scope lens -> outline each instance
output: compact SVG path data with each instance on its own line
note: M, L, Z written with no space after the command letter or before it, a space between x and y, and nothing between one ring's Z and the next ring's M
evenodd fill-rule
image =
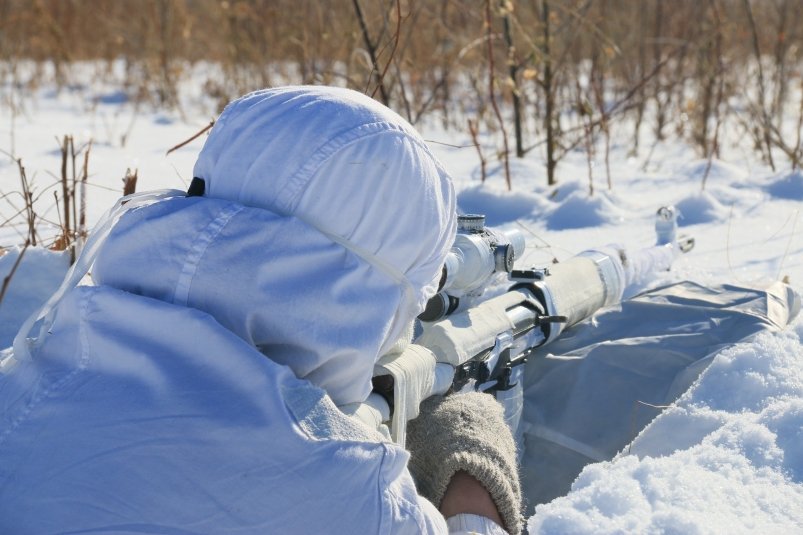
M427 303L425 309L418 317L419 320L429 322L437 321L446 317L455 311L459 305L459 299L442 292L432 297Z

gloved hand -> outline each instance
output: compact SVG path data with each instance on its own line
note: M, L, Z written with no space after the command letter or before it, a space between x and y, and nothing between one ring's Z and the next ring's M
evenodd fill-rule
M406 444L411 453L409 468L420 493L439 508L452 476L459 471L467 472L482 484L491 496L509 533L517 535L521 532L521 492L516 458L516 446L511 432L504 421L502 406L489 394L473 392L462 394L455 394L444 397L433 396L422 403L419 416L408 423Z

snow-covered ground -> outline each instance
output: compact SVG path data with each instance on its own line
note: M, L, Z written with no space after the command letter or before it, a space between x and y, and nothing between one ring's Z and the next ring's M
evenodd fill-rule
M630 139L614 139L610 158L613 188L608 190L602 157L593 162L595 196L588 196L588 165L584 151L569 153L558 168L558 186L549 189L540 152L512 162L513 192L506 191L499 163L493 162L489 179L482 185L479 180L479 161L466 133L445 131L426 124L419 129L454 177L463 211L486 213L489 225L522 228L529 238L524 264L542 264L565 259L585 249L612 242L638 247L652 244L654 213L659 206L672 203L680 209L682 230L696 237L696 249L678 260L672 272L657 275L644 286L685 279L706 283L736 282L757 285L784 278L798 291L803 292L803 174L782 167L774 174L736 137L723 143L722 160L712 161L704 191L701 187L707 163L687 144L669 141L657 144L646 161L652 141L644 130L642 155L630 156ZM587 466L567 495L528 512L530 533L803 533L803 319L798 317L784 333L765 333L723 351L693 387L675 405L665 411L613 460ZM61 164L58 138L73 134L77 148L90 139L88 217L92 224L118 198L126 169L138 169L140 190L187 187L203 137L166 156L166 150L201 130L213 117L212 106L194 100L184 108L184 119L173 113L136 108L116 87L78 87L57 91L45 88L14 102L20 107L18 114L0 106L0 149L21 159L38 200L37 210L43 217L59 220L53 197ZM0 347L9 346L19 323L56 286L68 264L64 255L29 248L18 267L0 306ZM18 167L7 154L0 154L0 221L5 221L21 208ZM13 268L25 233L22 217L0 225L0 243L7 251L0 259L0 278ZM484 152L494 154L498 146L490 134ZM42 223L40 233L53 237L57 230Z

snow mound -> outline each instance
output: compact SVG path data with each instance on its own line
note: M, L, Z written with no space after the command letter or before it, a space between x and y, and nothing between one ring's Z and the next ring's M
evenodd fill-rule
M125 104L130 100L126 92L122 90L115 90L108 92L98 95L95 99L99 104L116 105Z
M549 195L551 200L557 202L562 202L577 192L588 192L588 185L575 181L567 181L569 182L562 183L552 188Z
M624 219L621 210L604 194L598 194L590 197L586 192L574 191L557 206L546 218L547 229L556 230L595 227L616 222L620 222Z
M163 126L167 126L172 125L176 123L176 119L172 117L165 114L160 113L155 116L153 120L154 124Z
M803 174L799 171L795 171L789 174L778 176L765 188L768 193L775 198L795 200L803 200Z
M745 170L737 166L715 159L712 160L708 169L709 163L707 159L702 159L691 162L680 167L677 171L690 179L699 181L701 183L706 174L706 170L708 167L707 184L712 181L723 182L740 182L746 179L748 176Z
M803 406L803 346L799 337L803 322L798 317L794 328L781 333L761 333L750 342L739 344L721 352L693 388L648 426L628 449L611 461L588 466L575 481L568 495L537 507L528 524L530 534L566 533L793 533L792 526L803 526Z
M60 285L69 267L69 258L65 253L34 247L26 249L20 263L11 279L2 302L0 302L0 348L5 348L11 345L16 334L24 320L46 301ZM8 277L22 249L17 247L10 250L0 257L0 279Z
M465 213L477 213L486 215L486 222L488 226L496 226L514 221L518 219L535 217L547 210L548 202L538 195L519 191L511 192L484 185L480 185L467 188L461 191L457 197L458 206Z
M680 216L678 222L680 226L718 222L725 221L729 216L730 210L719 202L712 194L706 191L702 191L688 196L676 202L675 205L679 212Z

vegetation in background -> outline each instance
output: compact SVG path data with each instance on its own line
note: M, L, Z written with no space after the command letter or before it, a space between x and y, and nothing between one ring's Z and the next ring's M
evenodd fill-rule
M197 65L210 64L201 90L220 105L249 90L283 83L332 84L351 87L383 101L413 123L436 120L448 128L499 133L496 158L502 162L539 150L545 162L549 184L556 183L556 167L569 151L584 147L591 159L596 146L606 162L612 134L626 128L634 154L649 162L652 147L643 145L642 134L649 129L657 143L672 135L692 142L709 161L720 154L723 123L736 124L771 168L783 154L796 169L803 158L800 131L784 131L782 118L792 115L803 125L800 66L802 1L794 0L421 0L137 0L0 0L0 80L8 90L0 106L14 110L27 89L43 84L46 71L62 89L78 82L71 71L76 62L95 61L99 67L98 77L118 82L132 102L181 110L177 87ZM33 73L19 68L24 61L39 66ZM593 193L593 166L589 165L589 191ZM608 188L614 182L606 170ZM508 131L516 138L508 145Z

